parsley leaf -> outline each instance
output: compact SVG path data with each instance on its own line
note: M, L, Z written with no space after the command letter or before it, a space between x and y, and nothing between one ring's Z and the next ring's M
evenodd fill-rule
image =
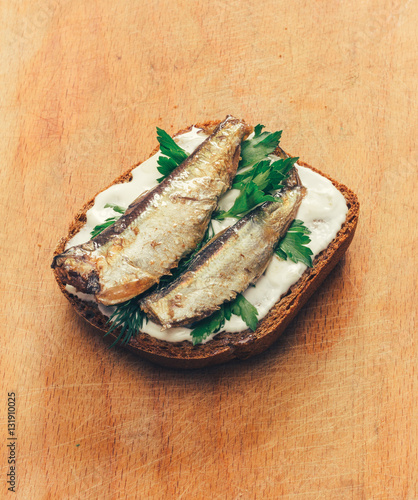
M278 190L285 186L285 181L298 158L288 158L275 161L265 160L260 161L244 172L236 176L232 187L241 191L235 201L233 206L227 211L220 211L215 214L215 219L222 220L228 217L241 217L260 204L266 201L278 201L270 192Z
M116 222L120 217L120 215L115 215L115 216L107 218L103 223L95 226L91 232L91 238L93 238L99 234L105 229ZM116 213L120 214L124 214L126 210L124 208L114 204L108 203L103 207L106 208L112 208Z
M95 237L99 234L105 229L116 222L120 217L118 216L114 216L116 217L111 217L106 219L103 223L95 226L91 232L91 238Z
M233 206L227 211L221 211L216 214L216 218L219 220L223 220L227 217L232 217L243 216L256 206L267 201L278 201L273 195L265 194L253 181L249 181L236 199Z
M217 333L224 325L226 320L229 320L233 314L241 317L250 329L254 331L256 328L258 320L257 317L258 313L256 308L241 294L238 294L236 298L231 302L222 304L219 310L215 311L213 314L197 323L191 334L194 346L200 343L213 333Z
M193 345L197 345L207 338L210 334L218 332L224 326L226 317L225 316L225 309L223 304L220 309L207 318L204 319L198 322L197 326L193 329L191 333Z
M278 146L281 135L281 131L271 133L262 131L264 126L259 124L254 127L254 134L253 138L243 142L241 146L241 159L238 170L245 170L236 175L232 187L241 191L235 201L233 206L227 211L218 211L213 217L221 221L227 217L241 217L260 204L266 201L277 201L272 195L272 192L283 188L291 170L298 158L283 158L273 161L266 157L273 152Z
M275 251L278 256L282 259L285 260L289 259L294 262L303 262L307 267L312 267L312 258L313 252L309 247L305 246L311 241L308 235L311 233L309 229L304 226L303 221L295 219L289 228L285 236L280 241Z
M111 208L116 212L120 214L124 214L126 210L126 209L118 205L110 203L106 203L104 207L105 208Z
M240 316L249 328L253 331L255 331L257 326L258 321L257 317L258 313L257 309L241 294L238 294L235 300L231 304L231 310L234 315Z
M282 131L272 132L261 132L264 126L259 124L255 127L253 138L245 140L241 145L241 159L237 170L251 166L264 159L275 150L279 143Z
M290 172L298 158L288 158L284 159L280 159L275 161L265 160L256 163L253 167L246 170L242 173L237 175L234 179L233 188L238 189L242 189L248 181L254 181L261 190L266 191L271 191L283 188L285 185L284 181L288 178Z
M160 149L162 154L158 159L158 170L163 176L156 180L160 182L163 180L178 166L189 156L174 140L172 137L163 130L157 127L157 139L160 145Z
M264 160L257 163L251 168L247 169L242 173L236 175L233 181L232 187L235 189L243 189L246 183L252 180L254 180L258 186L262 189L264 179L267 178L270 167L270 160Z
M265 126L261 124L257 124L254 128L254 136L257 137L261 134L263 128L265 128Z

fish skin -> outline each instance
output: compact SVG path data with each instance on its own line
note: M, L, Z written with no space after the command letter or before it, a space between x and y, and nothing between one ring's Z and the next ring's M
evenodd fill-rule
M243 121L228 115L207 139L180 165L156 187L138 197L129 207L121 218L87 243L73 247L54 257L52 266L63 283L72 285L80 292L95 294L96 300L105 305L111 305L126 301L142 293L159 281L161 276L169 274L171 269L177 266L180 259L190 253L202 239L219 198L230 186L238 166L241 142L251 133L252 128Z
M140 303L142 309L151 319L165 328L189 325L212 314L225 302L232 300L263 274L271 259L278 241L284 236L295 216L306 191L301 185L295 169L293 169L289 184L282 194L280 201L267 202L256 208L236 223L217 235L197 254L184 274L166 288L158 291L144 298Z

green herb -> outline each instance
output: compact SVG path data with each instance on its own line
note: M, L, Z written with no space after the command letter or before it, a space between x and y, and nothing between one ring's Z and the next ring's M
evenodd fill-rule
M214 215L218 220L222 220L228 217L241 217L260 204L266 201L279 201L271 193L285 187L285 182L294 164L298 158L288 158L286 159L280 159L276 161L264 160L257 163L243 173L236 176L234 181L233 188L239 189L240 192L233 205L228 211L221 211Z
M99 234L105 229L115 223L120 217L120 215L115 215L115 216L107 218L103 223L95 226L91 232L91 237L93 238ZM103 207L106 208L112 208L115 212L119 214L123 214L127 210L117 205L109 203L108 203Z
M258 321L257 317L258 313L257 309L241 294L238 294L236 298L230 305L232 314L236 315L241 317L248 327L253 331L255 331L257 326Z
M120 214L124 214L126 210L126 209L118 205L110 203L106 203L104 207L105 208L111 208L116 212Z
M243 168L251 166L264 159L275 150L279 143L282 131L272 132L262 132L264 126L259 124L255 127L253 138L245 140L241 146L241 158L238 169L239 170Z
M116 309L109 319L107 323L111 323L110 328L104 336L106 336L119 327L121 328L120 332L117 338L110 347L112 347L120 341L123 344L128 344L132 337L136 336L140 329L142 328L144 320L147 321L145 313L140 309L137 298L133 298L123 303L117 305Z
M228 217L242 217L253 208L262 203L268 201L278 201L272 195L266 194L252 181L250 181L236 199L230 210L226 211L221 211L216 214L217 220L222 220Z
M219 332L224 325L226 319L230 319L230 310L223 305L218 310L210 316L198 322L197 326L193 329L191 333L193 345L197 345L207 338L210 334Z
M254 331L256 328L258 320L257 317L257 310L242 294L238 294L236 298L231 302L222 304L219 310L218 310L210 316L198 322L192 331L191 334L193 341L193 345L197 345L207 338L210 334L217 333L224 325L226 320L229 320L233 314L241 317L250 329Z
M178 166L189 156L173 139L172 137L163 130L157 127L157 139L160 145L160 149L162 154L158 159L158 170L163 176L156 180L160 182L163 180Z
M264 160L257 163L252 167L237 175L234 179L233 185L232 187L236 189L243 189L248 182L252 181L262 190L267 192L280 189L285 187L285 182L289 175L289 174L295 163L300 158L288 158L276 160L277 161Z
M275 251L280 258L284 260L288 258L294 262L303 262L307 267L312 267L312 258L313 252L309 247L305 246L311 241L308 235L311 233L309 229L304 226L303 221L295 219L289 228L285 236L280 241Z
M95 226L93 230L91 232L91 237L93 238L97 236L99 234L105 229L116 222L120 217L116 216L115 217L111 217L106 219L104 223Z
M220 211L215 214L215 219L222 220L228 217L241 217L260 204L266 201L276 201L272 194L273 192L283 188L291 170L298 158L287 158L273 161L265 157L274 152L278 145L281 135L281 131L273 132L262 132L263 125L258 124L254 130L254 137L243 142L241 148L241 159L238 170L245 170L235 176L232 188L241 190L233 205L228 211Z

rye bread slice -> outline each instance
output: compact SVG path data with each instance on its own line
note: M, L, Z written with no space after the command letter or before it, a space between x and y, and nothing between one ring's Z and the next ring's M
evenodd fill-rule
M205 344L194 346L188 341L173 343L157 339L142 332L123 346L142 357L164 366L178 368L193 369L223 363L235 358L245 359L264 351L278 338L344 254L353 239L359 216L359 203L356 195L345 186L335 181L325 174L303 162L298 160L298 164L308 168L330 180L333 184L344 196L348 209L346 219L336 237L326 249L316 256L313 267L307 269L302 276L272 308L269 312L259 323L255 332L248 329L238 333L221 332L213 339ZM89 323L103 332L107 332L109 325L107 325L108 318L101 314L97 305L91 302L86 302L68 292L55 270L55 277L61 290L79 314L86 319ZM82 207L71 224L67 236L60 240L53 255L62 253L67 242L82 228L86 221L86 213L93 205L97 194ZM111 185L131 181L131 171L141 163L137 163L117 178ZM210 134L219 121L212 121L195 125ZM115 340L118 334L117 329L108 336ZM189 131L191 127L179 131L175 136ZM150 156L159 151L157 146Z

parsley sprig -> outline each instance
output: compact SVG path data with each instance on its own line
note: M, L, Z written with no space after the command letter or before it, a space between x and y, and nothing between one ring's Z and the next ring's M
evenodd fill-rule
M208 317L198 322L193 329L191 333L193 341L193 346L200 343L213 333L219 332L224 325L226 320L230 320L232 315L236 315L242 318L248 327L253 331L255 331L258 321L257 315L258 315L257 309L241 294L238 294L236 298L231 302L228 302L221 305L219 310Z
M271 193L283 188L291 170L298 158L287 158L274 161L267 159L258 162L244 172L236 176L232 187L241 190L233 205L228 211L219 211L216 215L217 220L222 220L228 217L241 217L243 216L258 205L267 201L278 201Z
M304 263L307 267L312 267L312 259L313 251L306 245L311 241L308 235L312 232L305 226L301 220L295 219L292 223L284 237L280 241L275 251L275 252L281 259L285 260L289 259L295 263L300 262Z
M257 124L254 129L254 136L250 139L244 141L241 146L241 159L238 168L240 170L246 167L249 167L264 159L276 149L279 143L282 131L272 132L262 132L264 125Z
M107 203L104 208L112 208L114 212L115 212L120 215L116 215L112 217L107 218L102 224L96 225L92 231L91 232L91 237L93 238L99 234L105 229L117 221L120 217L127 210L115 204L113 204Z
M242 217L258 205L267 201L276 201L272 193L283 188L291 170L298 158L287 158L274 161L266 157L275 151L278 146L281 136L281 131L271 133L263 130L264 126L259 124L254 129L254 136L244 141L241 147L241 159L238 168L238 173L235 178L232 187L240 191L232 207L227 211L218 211L215 215L215 219L222 220L228 217Z
M158 170L163 176L157 179L158 183L163 180L178 166L189 156L187 152L182 149L167 132L157 127L157 139L160 145L161 154L157 160L159 167L157 167Z

